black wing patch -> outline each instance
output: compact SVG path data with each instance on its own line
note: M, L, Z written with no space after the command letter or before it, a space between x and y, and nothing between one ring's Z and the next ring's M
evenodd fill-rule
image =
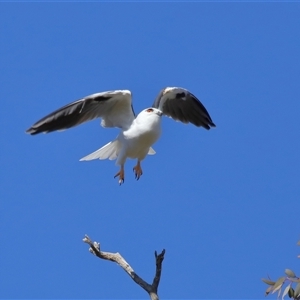
M191 123L198 127L203 126L206 130L216 126L213 122L208 112L202 103L192 94L186 90L181 88L166 88L161 91L154 102L152 106L162 111L164 115L171 117L175 120L180 121L184 123Z
M32 135L38 134L42 132L49 132L66 129L76 126L85 122L100 117L93 111L100 102L106 101L112 98L112 96L92 95L64 106L61 108L49 114L32 125L26 132Z

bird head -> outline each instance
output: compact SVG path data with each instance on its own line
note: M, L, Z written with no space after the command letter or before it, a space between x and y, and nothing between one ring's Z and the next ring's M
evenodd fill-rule
M141 112L144 113L146 115L152 115L150 114L154 115L153 114L155 115L162 116L163 113L159 109L152 107L145 109Z
M147 120L148 122L155 123L160 123L161 118L160 118L162 115L162 113L159 109L152 107L148 108L147 108L140 112L138 116L137 115L136 120L139 124L139 122L143 122Z

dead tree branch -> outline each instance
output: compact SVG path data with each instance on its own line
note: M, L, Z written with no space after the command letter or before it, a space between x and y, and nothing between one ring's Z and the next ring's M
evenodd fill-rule
M163 258L164 260L165 249L158 255L155 250L156 268L155 276L151 285L149 284L136 274L133 269L125 260L119 253L115 253L105 252L100 250L100 243L94 242L85 234L83 241L90 245L89 251L96 256L102 259L112 261L116 263L123 268L124 271L139 285L147 292L152 300L159 300L157 292L160 281L162 266Z

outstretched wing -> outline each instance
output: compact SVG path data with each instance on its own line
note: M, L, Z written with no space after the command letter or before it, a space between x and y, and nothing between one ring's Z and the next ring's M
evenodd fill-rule
M199 127L201 126L207 129L210 129L210 127L216 127L206 109L200 101L192 94L187 90L183 88L177 87L167 87L160 92L153 104L152 107L156 108L162 111L163 114L174 119L174 120L183 122L184 123L191 123Z
M135 117L132 106L131 95L130 91L126 90L116 90L114 91L110 91L93 94L69 104L51 113L35 123L26 132L33 135L43 132L47 133L53 131L67 129L97 118L102 118L101 126L106 127L118 127L124 129L128 128L133 121Z

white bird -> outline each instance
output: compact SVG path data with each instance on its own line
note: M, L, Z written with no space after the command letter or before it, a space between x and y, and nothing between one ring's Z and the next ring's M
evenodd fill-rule
M107 159L112 160L116 159L116 165L120 165L120 170L114 177L119 177L119 184L124 183L125 176L124 167L127 158L137 159L137 164L133 169L135 174L135 178L138 180L142 174L141 161L145 158L147 154L152 155L156 153L151 146L157 141L161 133L161 116L165 115L183 123L191 123L198 127L203 126L206 130L215 126L206 109L198 99L186 89L178 87L167 87L161 91L150 108L143 109L136 117L132 106L131 92L128 90L118 90L96 93L71 103L51 113L35 123L26 132L32 135L67 129L96 118L102 118L101 125L104 127L116 127L120 128L120 132L116 139L115 139L96 151L80 159L80 161L86 161L96 159Z

